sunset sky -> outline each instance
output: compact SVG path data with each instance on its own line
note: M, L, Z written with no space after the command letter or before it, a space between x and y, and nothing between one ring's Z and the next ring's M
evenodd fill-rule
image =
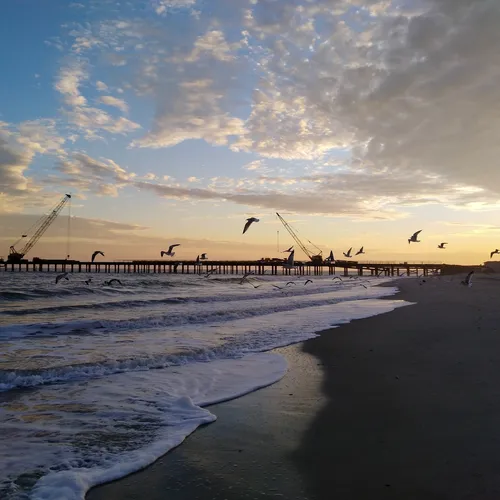
M9 246L67 192L72 193L69 248L67 208L28 256L48 257L86 259L94 249L104 250L108 259L155 258L172 243L181 243L175 258L192 259L206 251L211 259L278 257L277 230L281 251L294 243L274 214L278 211L308 240L338 257L350 247L365 246L364 260L432 261L471 264L489 260L489 252L500 245L500 4L497 0L83 0L19 0L1 3L0 31L0 256L7 257ZM242 235L245 218L253 216L261 219ZM421 228L421 243L408 245L407 238ZM441 241L450 243L446 251L436 249ZM296 259L306 259L299 250Z

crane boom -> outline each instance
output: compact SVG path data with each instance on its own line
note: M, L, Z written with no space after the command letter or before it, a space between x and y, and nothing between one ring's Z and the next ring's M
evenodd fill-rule
M276 212L276 214L282 223L294 240L302 250L308 257L312 262L322 262L323 259L321 249L318 255L313 255L305 246L299 238L291 226L281 217L279 213Z
M33 247L52 223L56 218L66 203L71 198L71 194L66 194L51 211L49 214L39 219L35 225L36 229L33 235L19 253L16 249L14 245L10 247L10 252L8 257L8 261L20 261Z

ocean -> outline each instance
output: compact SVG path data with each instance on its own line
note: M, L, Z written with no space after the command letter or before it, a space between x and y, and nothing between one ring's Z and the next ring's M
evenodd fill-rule
M330 277L262 276L241 283L241 276L144 274L126 275L73 275L55 285L55 273L5 273L0 274L0 481L0 499L82 500L91 486L119 478L144 467L180 443L199 426L216 420L208 405L234 398L278 381L287 372L286 360L271 349L312 338L319 331L406 305L405 301L384 299L398 291L394 286L374 287L388 278L371 278L334 280ZM119 278L122 284L105 285L104 280Z

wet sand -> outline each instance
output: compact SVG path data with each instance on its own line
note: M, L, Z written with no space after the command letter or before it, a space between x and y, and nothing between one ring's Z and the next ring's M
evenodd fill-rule
M88 500L141 499L277 499L500 499L500 306L500 281L483 275L475 280L472 288L461 286L459 277L401 280L398 298L418 303L382 315L357 321L322 333L318 338L279 350L289 360L289 372L280 382L252 394L209 408L219 417L216 422L197 431L180 446L146 469L114 483L95 488L88 495Z

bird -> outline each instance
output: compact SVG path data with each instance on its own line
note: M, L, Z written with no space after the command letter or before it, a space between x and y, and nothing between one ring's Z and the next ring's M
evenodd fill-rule
M351 258L351 255L352 247L348 250L347 254L346 252L343 252L343 255L348 258Z
M333 262L335 260L334 255L332 250L331 249L329 256L324 260L331 262Z
M368 288L363 284L361 282L361 286L362 286L366 289Z
M178 266L182 264L183 263L177 263L175 264L174 264L173 268L174 272L178 272L177 271Z
M441 249L445 249L445 245L449 244L445 242L443 242L439 244L437 248Z
M415 232L408 240L409 245L411 242L419 242L421 241L417 239L419 234L422 230Z
M335 277L331 279L333 280L337 279L340 280L342 282L343 281L341 277L335 276Z
M64 279L69 280L68 276L68 272L66 272L61 274L60 274L56 276L55 284L56 282L56 284L62 279Z
M105 256L103 252L101 251L94 251L92 255L91 261L94 262L95 258L98 254L102 255L103 257Z
M474 273L474 271L470 271L472 272L469 272L465 279L466 280L461 281L461 284L465 286L471 287L472 285L472 276Z
M251 224L255 222L259 222L259 219L255 218L256 217L252 217L245 220L247 221L245 224L243 229L243 233L241 234L245 234L245 233L249 228Z
M173 257L175 254L176 253L171 250L176 247L181 245L179 244L174 244L169 246L168 251L161 251L161 257L163 257L165 255Z
M84 282L87 286L90 285L91 281L92 283L92 278L88 278L87 280L84 280Z
M365 254L363 245L360 249L355 255Z
M283 251L282 253L288 253L292 252L294 247L292 246L288 249Z
M286 260L283 265L284 268L289 269L295 268L294 261L294 250L292 250L289 254L288 258Z
M253 273L255 272L247 272L249 273L245 273L242 278L239 284L243 284L244 281L249 281L247 280L248 276L255 274Z
M272 286L277 289L280 290L284 289L283 288L273 284Z
M122 282L118 279L114 278L108 281L105 281L104 284L109 286L110 285L114 283L112 282L115 282L121 285L122 285Z
M195 261L195 265L199 265L200 263L200 255L198 255Z
M491 259L494 254L499 254L500 252L500 250L498 249L496 249L490 253L490 257Z
M313 283L313 281L309 279L304 283L304 286L308 284L309 283Z
M293 285L291 284L295 285L297 284L293 281L289 281L291 282L288 282L287 281L286 286L291 285Z
M208 258L206 253L202 253L200 259L201 260L207 260Z

